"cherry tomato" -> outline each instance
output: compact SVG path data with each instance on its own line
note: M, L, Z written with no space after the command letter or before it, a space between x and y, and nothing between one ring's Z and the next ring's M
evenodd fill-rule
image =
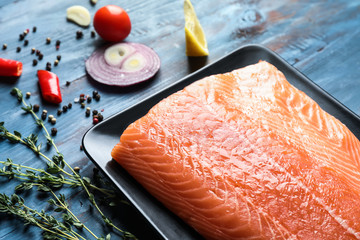
M121 41L126 38L129 34L131 30L131 24L130 19L126 11L120 7L115 5L108 5L99 9L95 14L93 22L94 27L96 31L104 40L109 41L116 42Z

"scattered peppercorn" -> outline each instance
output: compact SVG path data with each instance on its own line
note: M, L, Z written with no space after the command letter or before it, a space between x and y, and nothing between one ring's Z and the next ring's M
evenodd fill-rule
M51 128L51 132L52 136L55 136L57 133L57 129L55 128Z
M85 113L88 118L90 115L90 109L91 111L90 107L87 107L86 109L86 113Z
M98 119L100 123L103 119L103 114L102 116L99 112L98 115Z
M20 52L21 51L21 47L17 47L16 50L16 52Z
M36 32L37 28L38 27L34 26L32 31L35 32Z
M101 97L100 94L98 94L95 96L95 100L98 101L99 101Z
M36 105L33 105L33 110L34 112L38 112L40 107L38 104L34 104Z
M81 104L81 108L85 108L85 103L83 101Z
M7 44L4 43L2 48L3 50L7 49Z
M48 117L48 121L51 122L54 117L53 115L49 115Z
M65 105L63 107L62 106L63 112L67 112L68 108L69 107Z
M68 86L72 83L70 81L66 81L66 86Z
M86 100L85 99L84 97L80 97L79 102L82 103Z
M26 98L30 98L31 94L30 92L26 92Z
M72 103L69 103L68 106L69 109L73 108L72 107Z
M60 109L57 110L57 115L60 116L62 114L62 110Z
M27 46L29 42L30 41L26 40L24 42L24 46Z
M36 59L33 59L33 66L36 66L38 62Z
M39 56L41 52L39 51L41 50L36 50L36 56Z
M20 34L19 36L19 40L22 41L24 39L25 35L24 34Z
M59 62L60 61L56 60L54 62L54 66L57 66Z
M92 99L92 97L90 96L87 97L87 102L90 103L91 103Z
M51 66L47 65L46 68L47 71L51 71Z
M94 38L95 38L96 34L95 31L91 31L91 37Z
M74 171L79 173L80 172L80 168L78 167L74 167Z
M58 40L56 42L56 46L59 46L61 42L62 41Z
M36 50L37 49L33 48L31 50L31 54L34 54Z
M41 115L41 119L44 120L47 118L47 111L45 110L44 109Z
M97 124L99 122L98 118L95 118L94 116L93 120L93 124Z
M81 144L80 146L80 150L82 151L83 150L83 146Z
M41 60L43 59L43 54L41 53L38 55L38 59Z
M79 39L83 37L83 32L79 30L79 31L76 32L76 39Z
M92 92L94 99L95 97L98 93L98 91L95 90Z
M51 38L47 37L46 40L46 44L50 44L51 42Z
M57 55L57 60L60 61L61 59L61 55Z
M56 118L55 117L51 119L51 124L54 124L52 125L56 124Z
M93 116L98 114L98 111L97 110L93 110L92 112Z

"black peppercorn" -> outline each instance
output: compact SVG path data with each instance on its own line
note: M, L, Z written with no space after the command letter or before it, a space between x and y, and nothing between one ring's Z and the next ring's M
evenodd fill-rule
M95 97L98 93L98 91L95 90L92 92L94 99Z
M55 136L57 133L57 129L55 128L51 128L51 132L52 136Z
M41 53L38 55L38 59L41 60L43 59L43 54Z
M92 112L93 116L98 114L98 111L97 110L93 110Z
M83 37L83 32L79 30L79 31L76 32L76 39L79 39Z
M62 110L60 109L57 110L57 115L60 116L62 114Z
M58 40L56 42L56 46L59 46L61 42L62 41Z
M34 104L33 106L33 110L34 112L38 112L40 107L38 104Z
M30 41L26 40L24 42L24 46L27 46L29 42Z
M35 25L33 28L33 32L36 32L37 28Z
M85 99L82 95L79 99L80 103L82 103L86 100Z
M22 41L24 39L25 35L24 34L20 34L19 36L19 40Z
M95 100L98 101L99 101L101 97L100 94L98 94L95 96Z
M91 37L94 38L95 38L96 34L95 31L91 31Z
M82 151L83 150L83 146L81 144L80 146L80 150Z
M36 59L33 59L33 66L36 66L38 62Z
M2 50L3 48L3 50L7 49L7 44L3 44Z
M87 102L90 103L92 101L92 97L88 96L87 98Z
M98 113L98 119L100 123L103 119L103 115L100 113Z
M36 56L39 56L41 52L39 51L41 50L36 50Z
M16 50L16 52L20 52L21 51L21 47L17 47Z
M66 81L66 86L68 86L72 83L70 81Z
M72 107L72 103L69 103L68 106L69 109L73 108Z
M51 71L51 66L47 65L46 68L47 71Z
M60 61L61 59L61 55L57 55L57 60Z
M62 106L63 112L67 112L68 108L69 107L65 105L63 107Z
M44 113L44 111L41 115L41 119L44 120L47 118L47 113Z

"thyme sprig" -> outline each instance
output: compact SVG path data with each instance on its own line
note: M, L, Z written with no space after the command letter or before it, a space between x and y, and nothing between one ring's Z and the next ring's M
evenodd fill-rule
M71 227L66 225L58 220L53 216L46 213L42 210L38 211L27 206L25 203L24 199L15 194L11 195L10 197L5 194L0 193L0 212L10 214L18 217L24 221L26 225L33 225L38 227L44 230L42 234L44 239L66 239L73 240L84 239L81 235L74 231Z
M51 158L45 155L42 151L42 143L38 144L38 136L32 133L27 137L23 138L21 133L17 131L11 132L6 129L3 122L0 122L0 138L6 139L13 143L19 143L27 147L40 157L47 161L47 169L38 169L14 163L10 158L5 161L0 161L4 165L0 172L0 176L5 176L11 179L16 179L24 181L14 189L18 191L29 190L36 186L39 191L48 192L54 197L47 202L51 205L56 206L55 211L66 211L63 214L63 225L57 225L56 229L47 219L54 218L50 215L46 215L44 211L38 212L25 206L22 198L16 197L18 195L11 195L17 199L16 204L11 205L7 204L7 200L12 198L2 195L4 200L3 211L21 217L25 222L39 227L45 231L43 235L45 239L85 239L80 235L72 230L71 226L78 228L84 228L94 237L99 240L107 240L111 237L109 233L105 238L101 237L99 238L94 234L83 224L79 220L71 211L66 203L64 194L57 196L54 191L66 185L73 187L82 187L86 193L90 202L100 214L105 224L122 233L124 239L137 239L134 235L115 226L109 218L105 216L99 207L92 192L89 189L97 190L109 196L113 196L111 190L101 188L91 183L89 178L83 177L66 162L63 155L59 151L54 140L50 135L43 122L33 110L32 105L25 102L22 92L18 88L13 88L11 94L15 95L22 105L21 109L32 115L36 125L43 129L48 146L53 146L57 154ZM55 225L59 223L53 219L51 219ZM29 216L25 213L31 213ZM13 209L17 208L18 212Z

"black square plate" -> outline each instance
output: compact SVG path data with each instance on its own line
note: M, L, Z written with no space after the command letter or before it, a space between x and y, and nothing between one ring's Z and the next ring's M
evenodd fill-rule
M85 151L88 156L114 183L159 233L164 239L202 239L193 229L188 226L168 210L147 192L112 159L110 154L112 149L119 141L120 136L128 125L146 114L148 110L164 98L182 89L195 81L207 76L215 74L228 72L248 65L257 63L260 59L267 61L275 66L284 73L288 81L293 85L304 92L312 98L326 111L337 118L343 123L360 139L360 118L297 70L272 51L262 46L256 45L249 45L238 49L230 54L182 79L165 89L155 94L134 106L119 113L92 127L83 137L83 146Z

